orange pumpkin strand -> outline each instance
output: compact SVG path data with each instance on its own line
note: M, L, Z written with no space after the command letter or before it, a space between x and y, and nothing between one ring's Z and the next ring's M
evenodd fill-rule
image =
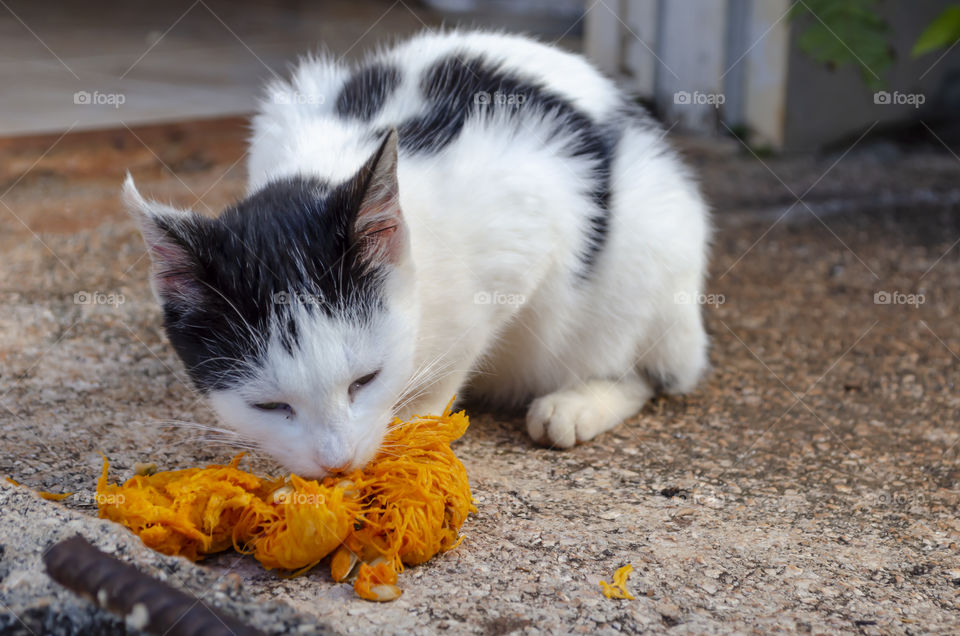
M96 487L100 516L124 524L154 550L195 560L229 548L252 554L265 568L282 570L292 577L303 574L339 548L330 566L335 580L346 578L356 555L362 562L354 586L359 596L376 601L391 600L400 594L394 583L405 565L416 565L461 544L459 530L470 512L475 512L465 468L449 445L464 434L470 422L464 412L451 413L451 402L440 416L417 417L405 423L395 419L385 441L386 448L364 470L318 482L291 475L288 480L261 478L238 468L242 453L228 464L134 476L121 485L109 484L107 458Z

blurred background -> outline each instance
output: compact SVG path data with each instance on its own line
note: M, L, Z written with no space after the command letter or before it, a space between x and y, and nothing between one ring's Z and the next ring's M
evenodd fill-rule
M948 141L957 137L946 120L960 111L960 54L952 48L960 34L960 4L946 0L802 0L371 0L343 0L123 2L45 2L4 0L0 6L0 135L78 130L249 113L263 81L284 73L299 54L324 48L350 61L380 43L418 31L444 26L479 26L522 31L586 55L650 106L669 125L707 135L736 135L758 149L781 151L817 150L856 137L869 127L908 133L921 119Z

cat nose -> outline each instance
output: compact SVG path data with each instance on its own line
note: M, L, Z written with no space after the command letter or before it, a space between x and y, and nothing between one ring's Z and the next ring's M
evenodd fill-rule
M315 453L315 461L317 465L328 474L335 474L347 471L352 463L353 455L352 449L341 443L334 445L329 443L325 449L318 449Z
M335 474L347 472L350 466L350 462L348 461L340 464L336 466L328 466L321 463L321 467L327 474Z

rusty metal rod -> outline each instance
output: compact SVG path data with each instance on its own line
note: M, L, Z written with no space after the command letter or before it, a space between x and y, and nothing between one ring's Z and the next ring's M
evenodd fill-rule
M235 618L210 608L199 599L141 572L134 567L97 549L79 534L53 546L42 558L51 578L74 592L91 600L99 606L125 618L128 624L149 633L171 636L262 636L263 632L247 625Z

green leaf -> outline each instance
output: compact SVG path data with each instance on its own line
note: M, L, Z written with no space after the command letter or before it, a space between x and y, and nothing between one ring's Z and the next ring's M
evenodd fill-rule
M944 10L924 31L917 40L912 51L912 57L918 57L932 51L948 47L960 40L960 5L953 5Z
M831 68L851 65L858 67L866 84L875 89L884 84L879 76L893 64L894 54L888 40L889 25L877 13L878 0L803 0L794 6L791 16L794 20L802 17L805 27L798 35L799 48L814 60Z

